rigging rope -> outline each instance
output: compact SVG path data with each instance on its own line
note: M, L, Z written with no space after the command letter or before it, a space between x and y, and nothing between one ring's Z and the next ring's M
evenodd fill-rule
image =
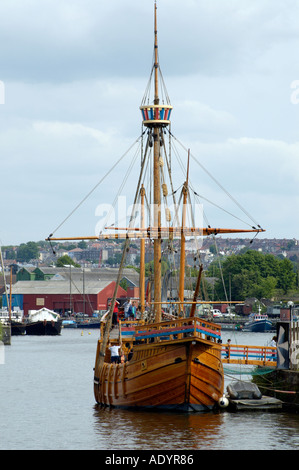
M251 227L251 225L247 222L235 215L225 209L213 202L203 196L199 194L193 189L191 185L190 186L191 191L195 194L193 195L195 195L221 210L233 217L245 224Z
M206 201L210 204L216 207L226 213L250 227L252 227L252 225L247 222L239 217L213 202L201 195L196 192L193 187L191 183L191 179L189 176L189 187L196 197L197 195L199 203L201 203L200 198ZM177 150L175 146L173 144L174 153L180 166L182 170L183 173L185 169L185 168ZM203 211L203 217L206 222L208 227L210 227L211 226L207 219L207 217L204 210ZM173 192L173 194L178 191L179 188Z
M141 134L129 148L116 162L100 180L88 193L76 206L60 224L53 231L49 236L49 238L53 236L53 235L61 226L65 224L65 223L79 208L91 195L100 185L106 178L117 166L124 158L135 145L141 140L142 136Z
M67 278L70 282L70 289L72 285L81 297L82 300L88 303L90 310L91 311L95 310L94 309L90 299L89 295L84 292L83 291L83 278L82 281L82 292L79 288L79 287L74 279L73 278L72 273L73 272L68 270L66 265L64 265L63 273L64 273ZM69 270L71 270L76 266L71 265ZM71 300L70 302L70 310L72 309ZM84 272L82 272L82 276L84 276ZM70 296L72 295L70 291ZM85 312L83 311L83 313L87 313Z
M144 95L141 102L141 106L145 106L147 103L149 106L150 102L151 87L153 83L153 73L155 69L155 50L154 48L153 53L152 63L150 75L145 91ZM159 51L158 53L158 63L159 83L161 84L161 88L160 91L161 95L162 103L166 102L169 106L170 104L170 100L164 80L161 69L159 63Z
M203 170L219 187L239 208L258 228L262 228L261 227L255 220L241 205L216 179L197 159L191 152L190 154L193 159ZM171 134L174 139L180 144L185 151L187 151L187 148L172 134Z
M118 189L117 193L111 206L109 212L108 212L103 224L103 227L107 224L110 216L115 207L118 200L120 194L134 166L134 165L139 153L139 147L136 151L135 155L132 160L123 179L123 180ZM119 221L119 215L121 214L118 214L118 223ZM115 223L114 223L110 225L115 225ZM124 217L127 218L127 215Z

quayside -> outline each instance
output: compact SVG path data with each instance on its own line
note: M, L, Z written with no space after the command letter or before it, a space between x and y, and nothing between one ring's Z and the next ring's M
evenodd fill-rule
M224 377L222 361L221 326L197 317L196 306L199 296L203 267L197 250L198 276L192 302L186 303L185 292L185 245L186 237L214 236L218 234L251 232L256 235L264 230L258 225L247 224L247 228L215 228L198 223L197 214L191 202L190 191L191 186L190 150L184 152L182 178L174 184L173 180L181 168L174 166L171 151L173 136L170 130L173 107L170 102L159 64L158 50L157 5L155 1L154 16L154 54L149 83L140 107L142 118L142 133L139 140L141 153L139 177L133 177L130 184L136 188L131 217L125 226L113 225L105 228L104 232L95 236L54 238L52 233L48 238L51 243L60 240L88 240L123 239L123 253L112 299L107 313L102 320L101 336L98 341L94 369L94 394L96 402L101 405L130 408L153 408L191 412L212 410L216 406L224 391ZM116 305L118 290L131 241L140 245L139 317L132 320L125 317L112 329L113 312ZM170 260L179 252L179 260L172 270L162 274L162 260L166 253ZM176 301L169 304L169 284L177 280L175 291ZM145 277L145 254L152 260L153 268L149 275ZM118 347L119 355L111 352L113 345ZM113 362L115 355L118 359Z

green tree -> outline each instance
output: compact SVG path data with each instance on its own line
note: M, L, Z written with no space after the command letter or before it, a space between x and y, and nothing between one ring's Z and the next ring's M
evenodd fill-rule
M6 246L8 247L3 246L2 248L2 252L5 253L5 258L8 259L15 260L16 258L16 253L12 246Z
M214 254L215 255L217 254L217 250L215 246L216 245L211 245L209 248L210 253Z
M122 257L122 253L115 253L113 257L109 257L107 260L107 264L112 265L119 265L121 262Z
M65 267L67 265L71 265L75 267L80 267L80 265L76 263L72 260L72 258L67 255L65 255L57 259L56 266L59 267Z
M271 276L266 277L268 278L259 278L259 282L252 283L249 288L247 296L250 297L255 297L259 299L264 298L270 298L274 295L277 284L277 280L273 277Z
M127 290L128 286L128 283L126 279L122 279L120 282L120 287L121 287L125 290Z
M20 245L17 251L17 261L22 262L28 262L33 259L37 259L39 256L39 248L37 243L31 241L25 244L24 243Z
M278 287L282 289L284 294L288 294L286 293L291 289L295 287L296 283L296 274L294 271L292 262L289 259L285 258L284 259L280 261L279 268L279 270Z
M296 282L296 275L291 261L287 259L280 259L272 255L252 250L248 250L242 254L229 256L222 262L222 271L224 282L224 287L218 271L218 280L215 285L215 292L219 300L225 299L225 291L228 297L231 293L231 300L241 300L247 297L270 298L274 295L276 289L282 289L284 294L294 287Z
M86 241L83 240L78 243L78 248L82 249L86 249L88 246L86 242Z

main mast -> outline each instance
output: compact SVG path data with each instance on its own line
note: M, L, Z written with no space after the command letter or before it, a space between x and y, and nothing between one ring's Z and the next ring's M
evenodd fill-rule
M159 303L155 303L155 321L160 323L161 319L161 264L161 235L158 230L161 228L161 194L160 171L159 165L160 151L160 141L159 137L160 131L160 126L156 125L153 130L154 146L154 186L153 190L154 198L154 226L158 228L157 238L154 241L154 301ZM154 103L157 107L159 104L158 75L158 51L157 28L157 6L155 2L155 61L154 65L155 79L155 92Z
M159 92L159 73L158 50L157 23L157 6L155 1L154 28L154 94L153 105L143 105L140 107L143 117L143 124L149 128L149 138L153 140L153 223L156 233L154 240L154 288L155 322L161 322L161 288L162 286L161 279L161 193L160 158L160 145L162 129L170 123L169 119L170 113L172 108L169 103L160 105Z

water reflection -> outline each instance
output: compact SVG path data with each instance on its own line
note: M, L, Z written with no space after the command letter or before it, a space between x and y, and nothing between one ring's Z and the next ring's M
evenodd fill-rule
M231 413L226 411L218 413L181 414L149 411L132 411L117 409L102 408L94 406L94 430L97 449L106 450L190 450L264 450L268 449L279 450L289 450L299 448L299 415L292 415L280 412L253 412Z
M206 449L214 450L265 449L295 449L299 447L299 414L250 412L246 413L211 413L186 414L159 412L147 412L102 408L94 405L92 382L93 378L93 365L97 332L82 335L78 330L65 330L61 337L13 337L12 345L5 351L5 364L0 365L0 394L2 401L0 420L4 432L0 441L0 449L87 449L110 450L188 450L192 451ZM247 335L239 334L237 344L250 344L249 339L255 344L263 345L268 339L266 335L260 334Z
M94 411L94 429L99 438L98 445L103 449L141 449L145 450L174 449L179 450L209 448L215 447L215 441L219 440L223 419L223 414L219 413L178 414L174 413L146 411L132 411L117 409L102 408L95 406Z

